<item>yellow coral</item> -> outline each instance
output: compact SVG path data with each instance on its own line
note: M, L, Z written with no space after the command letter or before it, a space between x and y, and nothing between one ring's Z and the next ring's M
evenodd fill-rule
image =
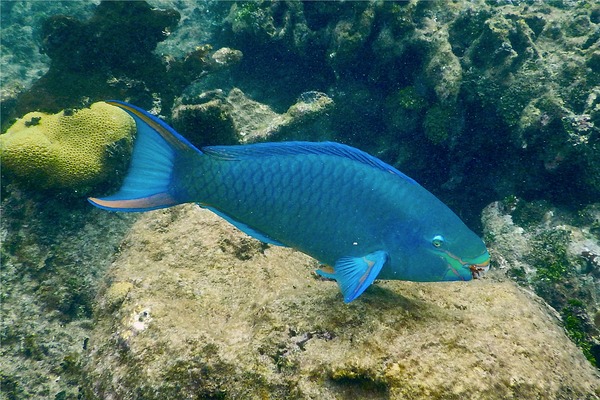
M103 102L97 102L87 108L74 111L68 110L53 115L37 112L28 113L9 128L6 133L0 136L0 147L3 171L20 181L39 188L67 188L79 192L89 191L93 186L104 181L114 174L117 167L123 165L131 151L132 141L135 130L135 121L122 110Z

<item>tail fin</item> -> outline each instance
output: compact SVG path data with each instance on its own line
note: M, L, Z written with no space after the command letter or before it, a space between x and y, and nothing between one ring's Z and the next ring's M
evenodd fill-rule
M110 196L101 198L89 198L90 203L100 208L108 210L129 212L150 210L168 207L184 202L172 191L176 186L173 175L174 166L177 159L190 152L201 154L193 145L164 122L143 110L130 104L118 101L107 101L107 103L120 108L127 112L134 118L136 125L136 134L130 166L122 186L118 192Z

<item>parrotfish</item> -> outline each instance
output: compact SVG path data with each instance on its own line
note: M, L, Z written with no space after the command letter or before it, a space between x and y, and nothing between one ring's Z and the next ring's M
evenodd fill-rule
M163 121L136 106L118 101L107 101L132 115L137 129L130 166L119 191L107 197L88 199L92 204L103 209L128 212L152 210L192 202L217 214L247 234L268 244L291 247L307 254L322 263L318 275L336 280L346 303L356 300L376 279L418 281L465 281L482 276L489 269L489 254L482 240L473 232L441 201L411 178L384 162L356 148L333 142L283 142L197 148Z

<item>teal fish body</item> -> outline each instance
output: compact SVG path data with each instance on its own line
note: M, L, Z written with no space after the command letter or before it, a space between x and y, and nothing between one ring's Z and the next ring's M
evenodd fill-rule
M103 198L89 198L92 204L105 209L123 211L142 211L193 202L218 214L246 233L267 243L295 248L313 257L325 265L317 272L322 276L336 280L347 302L354 300L377 278L417 281L439 281L468 280L481 276L489 267L489 255L483 242L442 202L412 179L378 159L354 148L336 143L287 142L232 146L214 146L197 149L163 122L135 106L115 101L108 102L127 111L136 120L137 134L130 168L122 187L116 194Z

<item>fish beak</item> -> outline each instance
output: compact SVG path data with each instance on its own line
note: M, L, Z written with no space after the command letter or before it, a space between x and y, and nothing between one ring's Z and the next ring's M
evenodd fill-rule
M474 258L464 260L446 250L440 251L433 251L446 262L447 268L441 280L463 280L480 279L489 269L490 258L487 250L480 255Z
M481 262L469 264L469 266L473 279L478 279L482 278L489 269L489 265L490 261L488 252L486 252L477 258L475 262L479 261Z

